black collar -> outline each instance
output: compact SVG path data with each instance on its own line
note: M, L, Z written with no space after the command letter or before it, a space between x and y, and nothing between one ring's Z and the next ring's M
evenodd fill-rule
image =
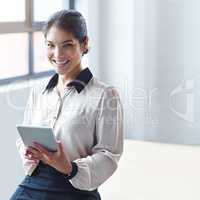
M82 70L74 80L67 84L67 86L74 86L78 93L80 93L85 87L91 79L92 79L93 75L89 69L90 68L86 68Z
M67 86L72 87L70 86L74 86L78 93L80 93L85 87L92 78L93 76L90 70L88 69L90 68L86 68L82 70L74 80L67 84ZM43 95L46 91L48 92L52 91L56 86L58 82L58 75L57 73L52 77L51 78L46 87L44 91L43 90Z

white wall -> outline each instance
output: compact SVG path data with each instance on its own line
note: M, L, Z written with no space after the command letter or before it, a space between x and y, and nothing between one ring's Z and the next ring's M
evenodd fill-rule
M127 135L131 136L131 134L127 134L134 131L134 127L132 121L134 117L134 113L130 112L129 100L131 91L134 86L134 14L133 10L134 6L134 1L130 0L100 0L88 0L89 4L89 13L88 22L90 26L89 35L91 39L90 64L91 68L100 79L118 88L123 102L125 114L125 130Z
M136 121L143 122L140 128L140 135L135 137L139 139L145 139L158 141L193 144L199 144L200 140L199 129L200 131L199 92L199 88L200 62L199 57L200 45L200 23L199 16L200 2L196 0L189 1L185 0L167 0L163 1L157 0L135 0L135 29L136 33L135 40L135 84L139 87L143 88L146 93L155 90L152 95L146 95L148 101L144 100L145 109L136 111L136 113L142 113L143 110L144 117L136 117ZM136 134L134 130L133 135Z
M185 0L167 0L163 1L157 0L105 0L97 1L89 0L89 4L91 3L96 6L94 16L91 9L89 10L92 22L96 20L99 24L98 33L91 31L90 33L95 44L98 44L98 51L92 55L96 55L97 60L93 60L91 65L98 68L99 77L105 81L119 88L123 101L125 113L125 124L126 136L130 138L137 139L166 142L189 144L200 144L200 135L198 134L200 130L200 94L199 96L200 86L199 76L200 74L200 62L199 58L200 46L200 39L199 35L200 31L200 2L196 0L189 1ZM96 9L98 5L98 13Z

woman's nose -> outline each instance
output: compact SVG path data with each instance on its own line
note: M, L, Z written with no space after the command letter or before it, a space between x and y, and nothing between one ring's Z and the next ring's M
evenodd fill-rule
M55 47L54 52L54 56L55 58L59 58L63 56L64 54L64 53L61 48L57 47Z

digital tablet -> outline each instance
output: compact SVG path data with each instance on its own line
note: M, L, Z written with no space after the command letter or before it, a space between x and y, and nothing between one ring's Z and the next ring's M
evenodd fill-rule
M32 126L16 125L16 127L23 142L25 146L33 146L33 142L37 142L38 143L48 150L51 151L57 151L57 144L52 128L48 127L36 126Z

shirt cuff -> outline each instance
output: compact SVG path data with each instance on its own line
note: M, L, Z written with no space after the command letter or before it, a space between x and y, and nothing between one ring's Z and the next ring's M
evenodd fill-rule
M75 162L71 162L72 168L72 170L70 174L65 175L65 178L69 180L73 178L77 173L78 171L78 167L76 163Z

